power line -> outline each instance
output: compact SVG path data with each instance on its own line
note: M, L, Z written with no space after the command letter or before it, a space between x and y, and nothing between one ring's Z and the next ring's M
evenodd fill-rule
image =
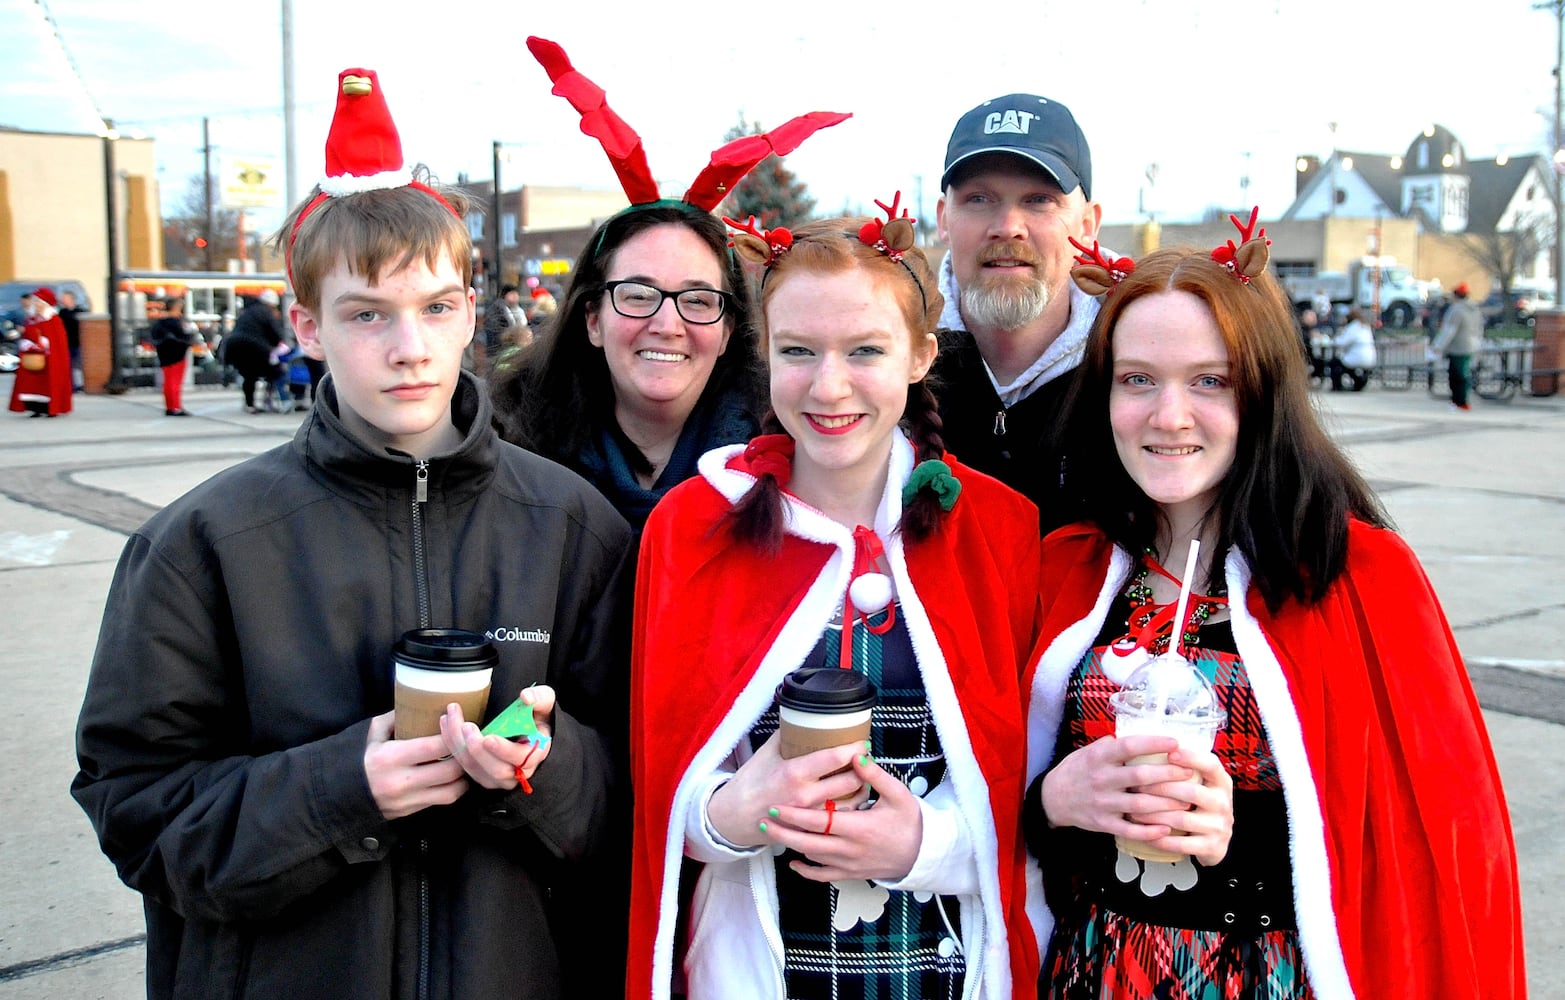
M95 116L101 121L106 121L101 107L86 82L70 49L66 44L58 24L48 6L47 0L34 0L42 16L50 28L53 37L88 102L92 106Z

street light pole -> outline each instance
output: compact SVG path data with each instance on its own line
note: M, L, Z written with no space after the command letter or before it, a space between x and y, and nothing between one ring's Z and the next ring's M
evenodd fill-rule
M1565 255L1561 254L1565 241L1565 176L1561 174L1565 166L1565 150L1562 150L1562 110L1565 106L1565 80L1561 71L1565 68L1565 0L1546 0L1532 5L1534 10L1550 10L1556 19L1557 57L1553 72L1555 79L1555 105L1551 131L1552 148L1550 152L1550 164L1553 171L1554 215L1554 231L1551 264L1555 280L1555 303L1565 303Z
M493 275L485 289L485 303L496 301L502 279L501 248L501 152L502 142L495 140L492 146L492 175L493 183L491 213L491 266L485 270Z
M117 173L115 167L114 143L118 136L111 120L103 119L101 136L105 187L107 270L106 306L109 320L111 373L104 389L110 392L123 392L123 386L120 349L120 320L117 296L118 290L118 214L116 204Z

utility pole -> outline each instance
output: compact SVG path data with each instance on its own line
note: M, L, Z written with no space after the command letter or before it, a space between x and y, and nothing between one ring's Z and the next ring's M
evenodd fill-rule
M105 193L107 248L107 291L106 306L109 318L111 373L104 389L112 393L123 391L122 357L120 351L120 327L118 301L118 215L116 203L117 172L115 166L114 143L118 135L111 120L105 118L102 123L102 146Z
M212 165L211 159L212 147L210 140L210 119L204 116L202 125L203 135L204 186L205 238L205 270L214 271L212 256L215 234Z
M1565 166L1565 152L1562 148L1562 109L1564 92L1561 67L1565 67L1565 0L1545 0L1533 5L1533 9L1550 11L1556 19L1557 57L1553 72L1555 83L1555 104L1551 132L1550 164L1553 170L1554 218L1553 242L1551 264L1555 280L1555 303L1565 303L1565 257L1562 253L1562 246L1565 242L1565 189L1562 185L1562 170Z
M492 275L485 287L485 302L489 303L497 300L503 272L501 257L501 141L495 140L492 146L492 181L491 218L492 223L491 236L491 262L486 271Z
M285 210L290 210L299 201L295 145L295 100L293 46L293 19L292 0L281 0L282 60L284 128L285 194L286 199Z

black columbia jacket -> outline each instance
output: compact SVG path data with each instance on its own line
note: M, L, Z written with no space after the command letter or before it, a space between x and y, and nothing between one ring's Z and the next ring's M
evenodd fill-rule
M622 518L586 483L562 468L497 440L478 383L464 375L452 407L466 438L454 452L424 462L360 444L340 423L331 382L292 442L223 472L168 506L129 539L114 577L78 730L79 773L71 788L124 881L146 898L149 996L192 998L543 998L585 994L562 975L556 942L572 936L561 915L582 871L617 870L621 859L604 857L628 813L625 758L630 532ZM486 720L536 681L556 687L555 741L528 794L471 788L456 804L388 823L373 802L363 767L368 719L392 706L391 645L403 630L422 625L462 627L490 635L499 653ZM594 902L623 914L626 901L607 897Z

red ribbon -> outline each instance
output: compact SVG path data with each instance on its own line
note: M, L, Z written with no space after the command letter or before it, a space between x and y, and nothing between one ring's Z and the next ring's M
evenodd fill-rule
M842 619L842 636L839 646L839 666L843 669L852 669L853 618L856 614L868 631L876 635L885 635L895 624L895 606L894 601L887 605L887 618L878 625L871 624L867 615L853 606L851 599L851 588L853 581L868 573L879 572L877 565L884 557L884 546L873 529L860 525L853 530L855 546L854 566L847 590L844 595Z
M746 469L757 478L772 474L780 487L785 489L790 481L795 444L792 438L785 434L772 434L755 437L746 447L743 454Z

